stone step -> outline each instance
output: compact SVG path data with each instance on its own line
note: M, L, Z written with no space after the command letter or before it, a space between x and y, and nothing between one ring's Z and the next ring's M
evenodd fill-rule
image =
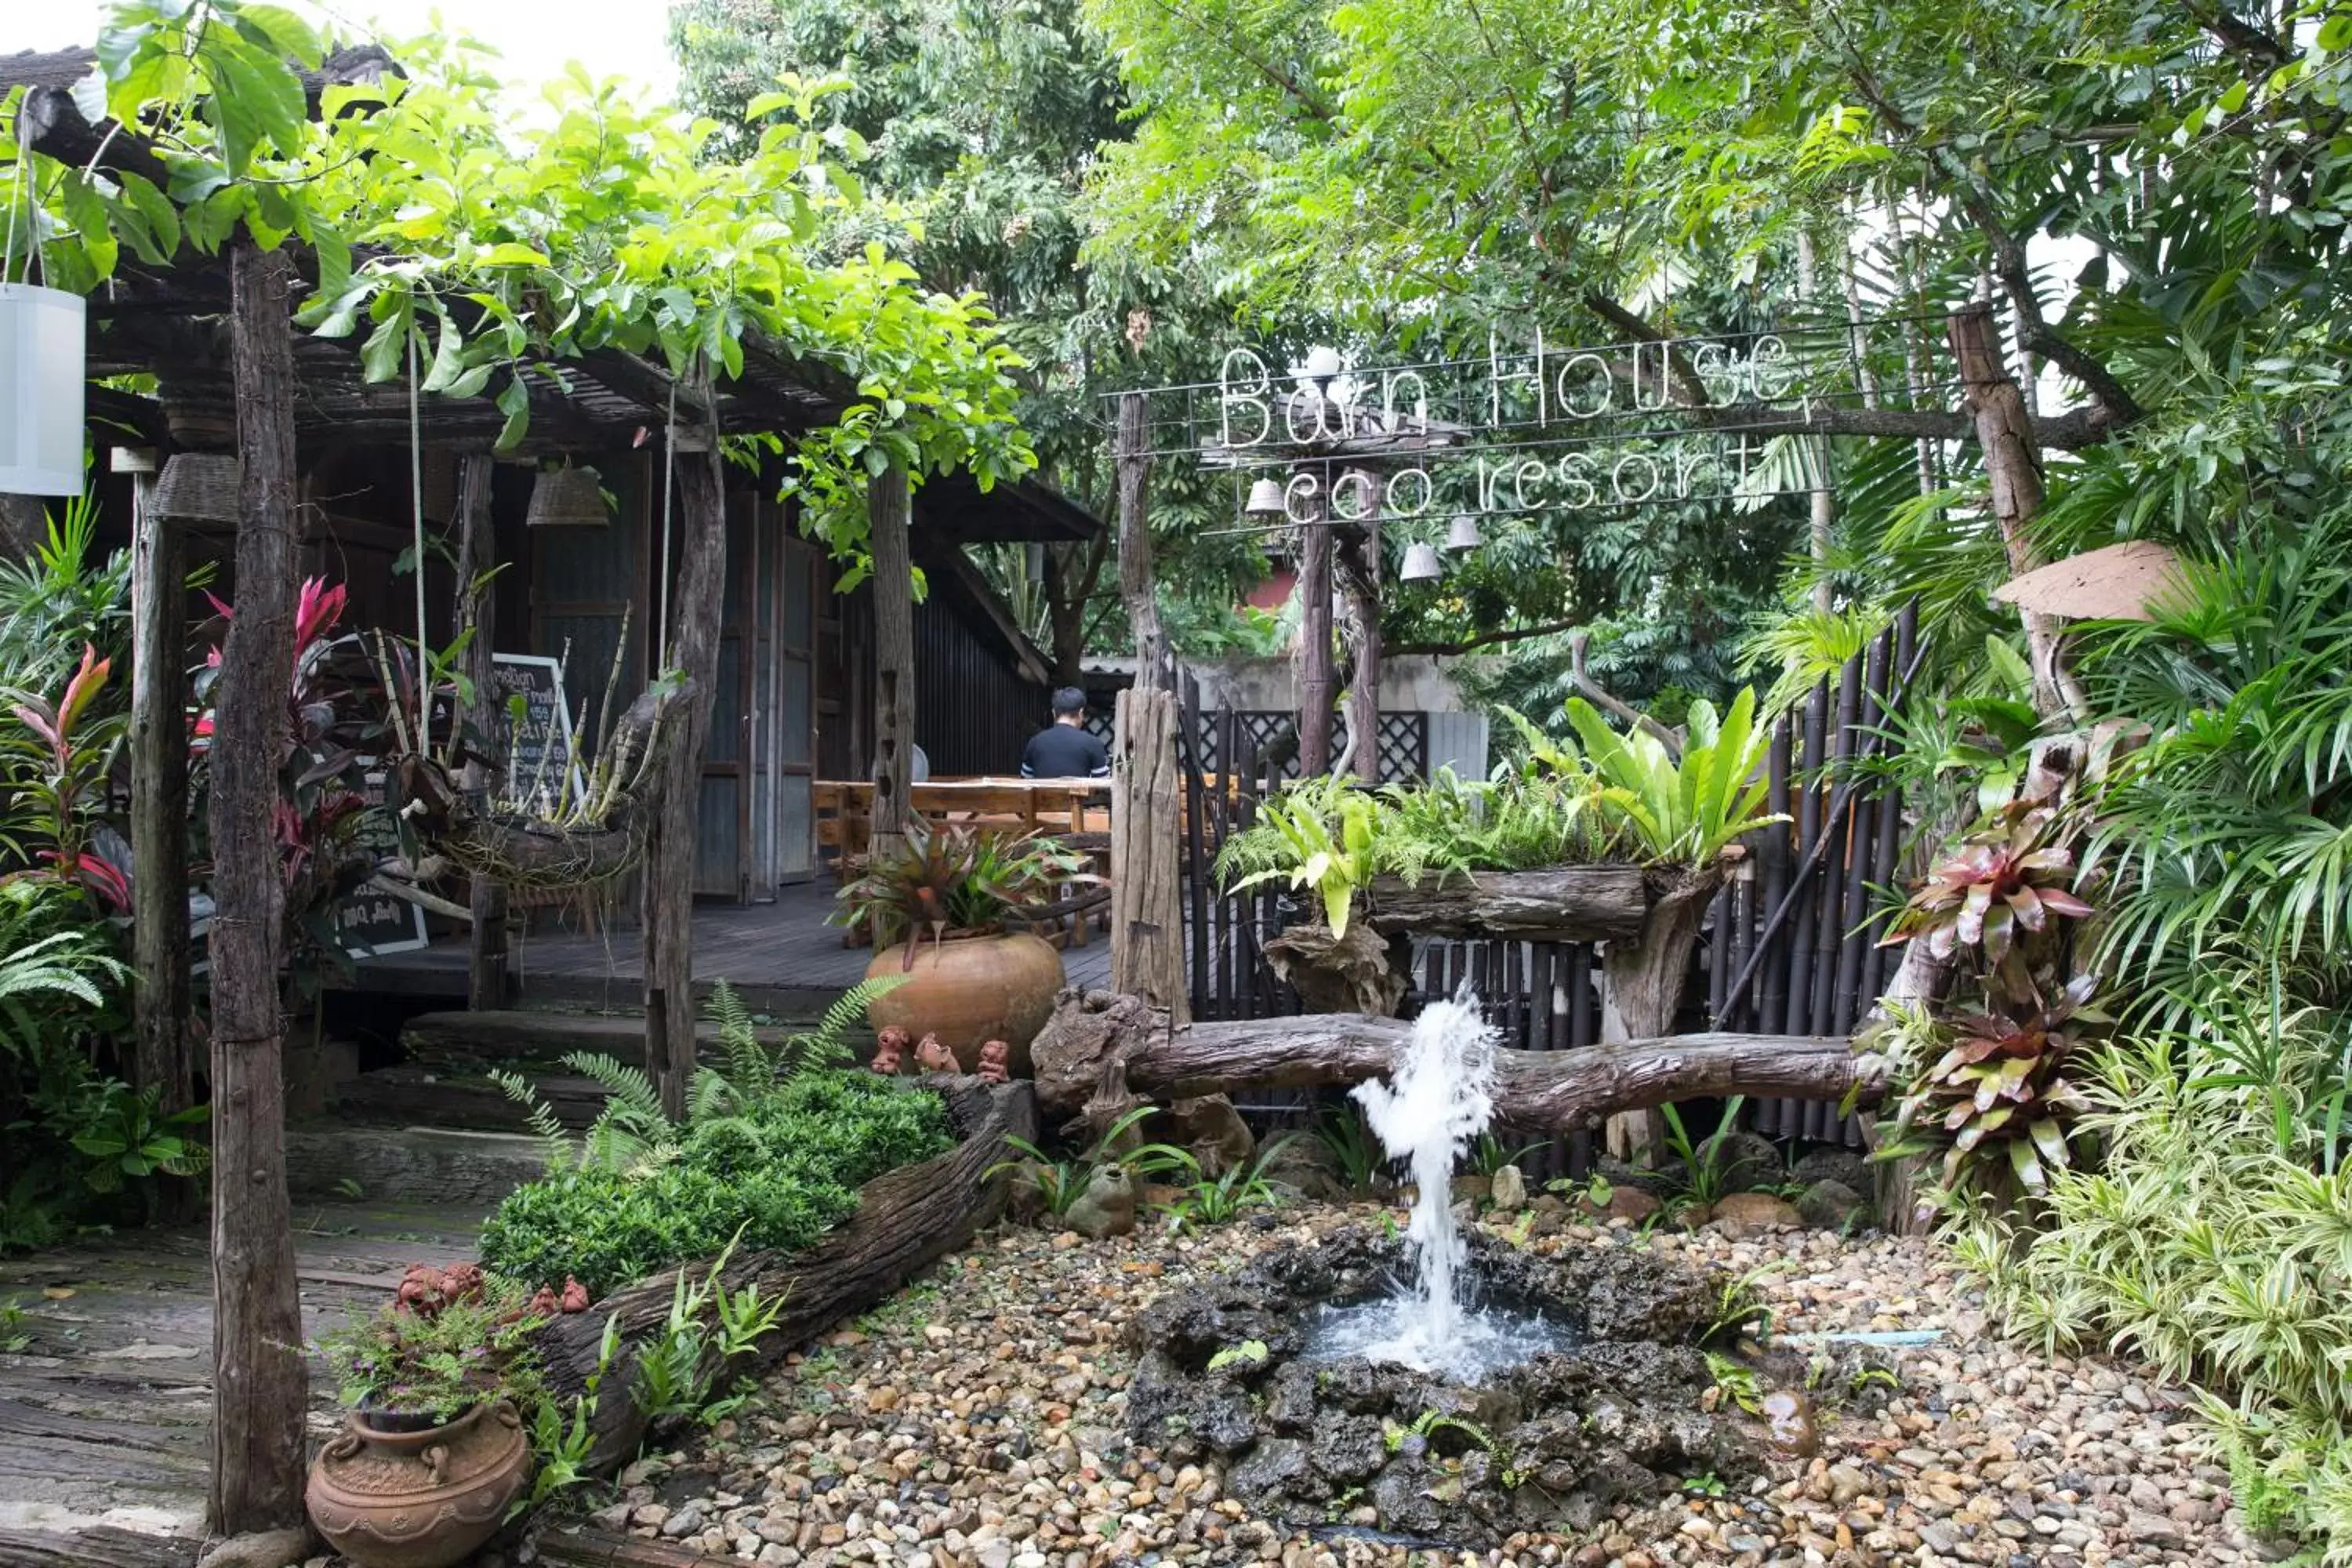
M538 1139L528 1135L439 1126L383 1127L315 1123L289 1127L286 1135L289 1189L295 1198L349 1200L352 1185L370 1203L416 1203L476 1207L494 1205L516 1187L546 1173L546 1152Z
M403 1026L400 1041L407 1064L428 1067L477 1067L482 1064L556 1063L572 1052L585 1051L613 1056L627 1063L643 1062L646 1028L642 1013L582 1013L529 1009L475 1012L446 1011L420 1014ZM755 1035L762 1044L773 1047L814 1025L812 1018L755 1027ZM697 1027L698 1053L707 1061L719 1048L719 1031L717 1025L702 1021ZM852 1034L852 1047L863 1051L872 1037L863 1026Z

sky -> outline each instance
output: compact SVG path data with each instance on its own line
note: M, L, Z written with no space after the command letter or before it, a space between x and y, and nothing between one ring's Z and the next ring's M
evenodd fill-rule
M331 16L347 33L370 26L395 37L438 30L464 32L496 50L503 60L502 74L529 100L536 100L536 85L558 74L575 58L594 77L621 76L660 96L674 89L676 74L665 43L669 0L293 0L294 7L317 19ZM105 0L0 0L0 53L58 49L93 42L108 6Z

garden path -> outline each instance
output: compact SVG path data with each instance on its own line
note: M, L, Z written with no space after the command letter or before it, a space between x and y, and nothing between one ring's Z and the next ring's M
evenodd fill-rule
M206 1232L199 1225L127 1232L0 1262L0 1568L47 1568L51 1564L186 1565L193 1563L203 1534L213 1332ZM406 1264L471 1257L483 1211L478 1208L297 1201L293 1215L305 1331L310 1338L388 1300ZM317 1434L337 1425L335 1388L313 1357L311 1424Z

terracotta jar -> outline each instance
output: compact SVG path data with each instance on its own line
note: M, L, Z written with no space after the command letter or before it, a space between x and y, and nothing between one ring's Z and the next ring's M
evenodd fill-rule
M912 970L905 968L905 945L893 945L878 952L866 968L867 978L907 974L908 980L871 1003L869 1016L877 1030L896 1024L915 1042L932 1033L955 1054L964 1073L976 1071L981 1046L996 1037L1010 1045L1009 1067L1013 1077L1032 1077L1029 1046L1049 1017L1064 979L1061 955L1051 944L1031 934L1015 934L921 940Z
M475 1406L446 1425L410 1432L375 1431L354 1412L343 1433L323 1449L312 1466L305 1496L309 1515L323 1539L361 1568L448 1568L464 1560L499 1531L509 1507L528 1480L532 1462L529 1442L512 1404L503 1400Z

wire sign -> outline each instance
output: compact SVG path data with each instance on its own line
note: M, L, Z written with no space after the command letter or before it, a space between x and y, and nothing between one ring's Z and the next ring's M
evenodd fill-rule
M1564 348L1544 342L1507 349L1494 337L1485 356L1385 367L1348 367L1328 349L1285 370L1253 348L1230 351L1216 382L1156 388L1147 393L1146 456L1185 456L1261 485L1272 479L1290 521L1560 510L1569 511L1708 500L1755 502L1817 488L1818 466L1806 437L1865 419L1887 435L1936 435L1951 416L1956 383L1937 363L1935 326L1927 318L1905 317L1717 336Z

